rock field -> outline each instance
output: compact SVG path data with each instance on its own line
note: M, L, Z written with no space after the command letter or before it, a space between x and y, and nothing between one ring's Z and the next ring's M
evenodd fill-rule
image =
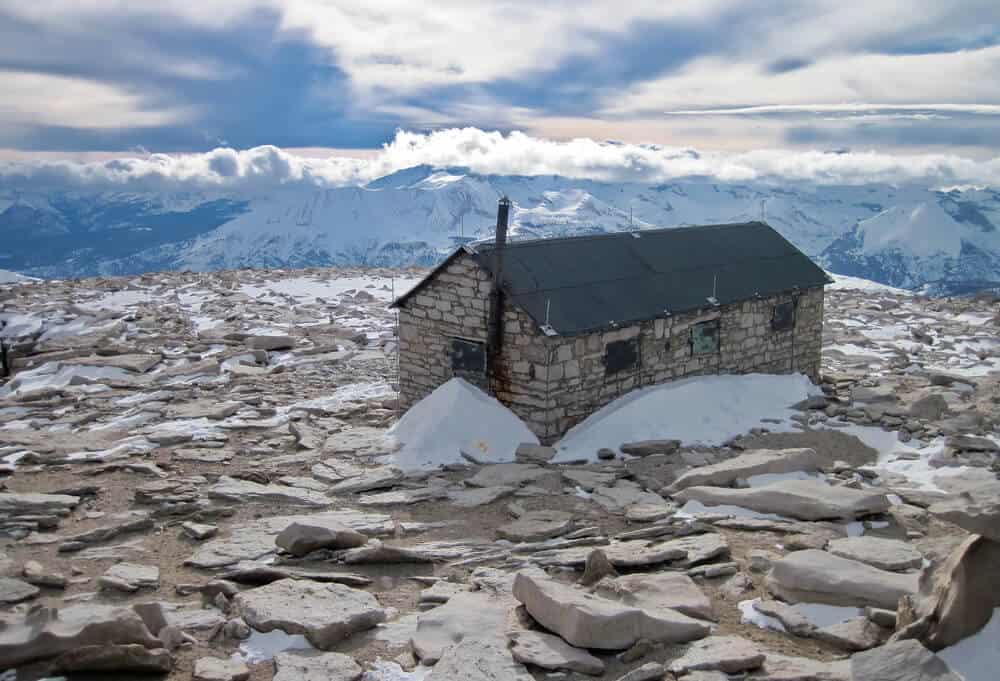
M1000 400L1000 307L994 299L927 299L876 287L827 291L822 393L799 404L784 429L768 421L719 447L683 442L623 442L619 451L579 452L578 460L552 464L555 450L537 445L520 447L514 463L482 464L460 453L444 468L414 472L395 467L389 427L396 421L394 315L387 302L423 275L420 270L244 270L13 284L0 289L0 314L11 375L0 387L0 680L136 678L218 681L439 681L519 679L854 681L981 681L969 659L998 650L975 642L1000 621Z

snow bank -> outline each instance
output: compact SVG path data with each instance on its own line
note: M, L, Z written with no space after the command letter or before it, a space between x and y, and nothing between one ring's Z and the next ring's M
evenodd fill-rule
M446 464L462 461L460 451L465 451L477 459L493 463L513 461L516 448L521 443L538 443L537 438L519 418L496 400L462 379L453 378L412 407L390 431L390 435L402 445L393 456L394 462L403 470L434 468Z
M913 295L912 291L883 284L870 280L852 276L837 274L831 272L827 272L835 281L827 287L830 290L854 290L896 294L901 295Z
M687 444L718 445L755 427L764 426L772 430L793 430L788 419L794 412L788 407L822 391L801 374L779 375L752 374L739 376L701 376L643 389L629 393L596 412L569 431L557 445L559 452L555 460L567 460L596 455L598 448L617 450L622 443L655 439L677 439ZM765 419L778 419L779 423L761 423Z

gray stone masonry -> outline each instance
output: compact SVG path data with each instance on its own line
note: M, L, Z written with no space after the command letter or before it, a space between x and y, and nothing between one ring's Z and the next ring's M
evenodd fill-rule
M645 321L631 326L572 337L546 337L523 311L506 303L504 311L504 345L492 388L497 398L523 419L543 442L551 442L599 408L631 390L700 374L787 373L800 372L818 381L822 340L823 288L815 289ZM491 277L468 256L462 254L405 303L400 312L400 403L404 410L456 375L486 389L491 387L484 370L455 372L450 358L453 337L486 343ZM604 362L607 343L637 338L640 358L635 367L609 375ZM690 340L694 324L719 320L719 351L695 355ZM771 324L774 306L787 302L795 302L795 324L786 331L772 331Z

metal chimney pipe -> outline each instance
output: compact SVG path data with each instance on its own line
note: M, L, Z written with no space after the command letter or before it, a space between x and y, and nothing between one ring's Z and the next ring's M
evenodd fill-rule
M502 345L503 329L503 311L502 288L504 259L511 202L508 197L504 196L498 202L497 222L495 235L493 281L490 296L490 314L488 322L487 368L491 389L495 391L497 372Z

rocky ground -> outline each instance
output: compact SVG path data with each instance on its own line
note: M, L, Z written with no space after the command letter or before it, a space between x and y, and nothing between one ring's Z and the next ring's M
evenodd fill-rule
M580 452L580 461L553 465L551 449L525 445L514 463L479 465L458 456L444 469L406 473L393 467L387 430L395 421L392 295L413 284L421 272L302 270L153 274L135 278L26 283L0 290L0 312L14 375L0 388L0 668L3 679L126 678L148 671L168 679L345 680L561 679L820 680L885 678L886 669L915 671L898 679L954 679L948 663L970 681L993 679L975 632L997 635L1000 576L1000 317L995 300L926 300L877 288L828 291L823 394L798 405L793 432L769 432L769 422L719 448L668 441L624 443L618 452Z

